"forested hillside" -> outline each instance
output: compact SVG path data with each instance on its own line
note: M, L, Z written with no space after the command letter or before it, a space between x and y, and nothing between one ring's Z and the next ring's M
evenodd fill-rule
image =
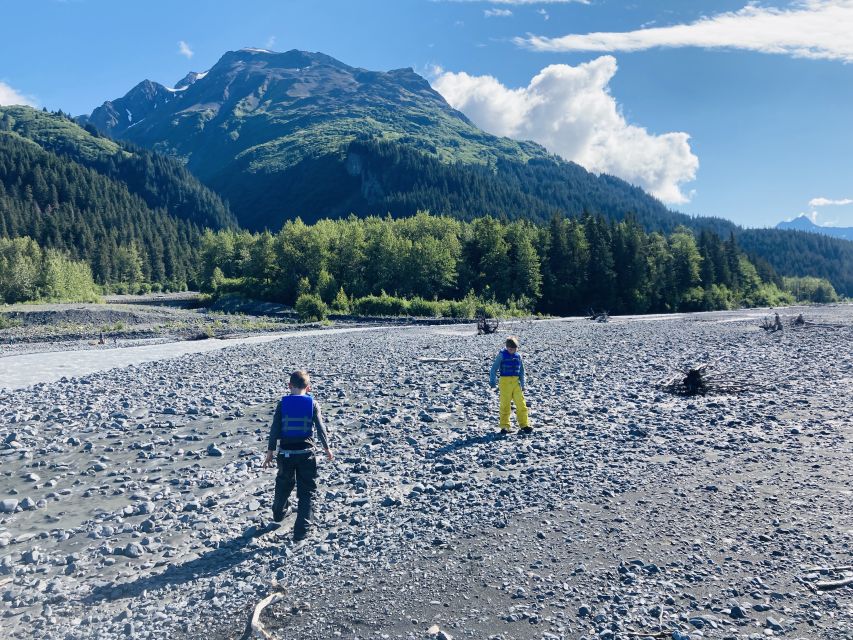
M62 114L48 114L24 107L1 107L0 112L0 237L30 237L44 250L56 249L73 259L88 262L97 283L134 289L147 285L181 289L194 282L199 239L203 227L221 228L235 223L224 202L185 171L177 162L144 150L126 148L84 130Z
M813 276L829 280L838 292L848 297L853 297L853 242L833 237L800 231L773 229L743 229L738 234L738 240L746 251L765 260L779 273L784 275Z
M600 213L612 220L621 220L628 213L647 230L671 231L680 225L709 229L725 236L737 227L729 221L712 218L695 218L671 211L640 189L612 176L595 176L579 166L555 157L532 159L525 163L503 159L487 164L446 163L398 142L362 139L349 143L341 154L304 160L283 173L231 173L216 179L211 185L239 201L244 225L251 229L277 228L271 221L299 216L308 224L324 218L391 214L397 217L409 216L423 210L467 220L489 215L512 220L523 219L541 223L546 222L554 215L580 216L588 212ZM271 219L263 212L275 211Z

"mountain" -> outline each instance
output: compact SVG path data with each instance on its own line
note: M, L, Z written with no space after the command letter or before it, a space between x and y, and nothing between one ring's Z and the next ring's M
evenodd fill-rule
M199 178L229 200L241 224L252 229L279 228L285 220L298 216L307 221L356 213L407 215L421 209L468 218L489 213L543 220L556 211L577 215L588 209L619 217L632 210L639 218L665 222L669 229L692 219L673 212L641 190L611 176L596 176L551 154L537 144L492 136L477 128L410 68L379 72L351 67L324 54L293 51L278 53L256 49L227 52L208 72L190 74L171 89L146 80L120 99L105 103L84 120L105 133L182 159ZM460 193L456 186L481 185L475 192ZM522 175L527 186L518 184Z
M764 264L798 265L798 271L779 271L784 275L822 275L829 278L840 292L853 296L853 284L844 265L853 263L853 245L819 246L803 234L744 230L721 218L693 217L672 211L641 189L613 176L592 174L576 164L550 154L541 145L492 136L477 128L410 68L379 72L352 67L321 53L294 51L279 53L258 49L244 49L228 52L207 72L192 72L171 88L146 80L119 99L104 103L81 121L107 134L178 159L207 185L229 201L240 225L251 230L279 229L285 221L298 217L307 222L350 214L408 216L420 210L466 219L485 215L546 221L554 215L579 216L588 211L618 221L630 213L646 230L670 232L680 225L710 230L723 237L744 235L747 250ZM780 253L782 249L813 257L818 268ZM826 257L813 253L827 249Z
M62 249L75 259L87 260L100 284L125 281L129 269L150 282L182 287L193 281L201 232L206 227L218 229L234 226L235 221L226 204L175 160L113 141L85 129L64 114L40 111L27 107L0 107L0 237L32 237L41 247Z
M826 235L832 237L853 241L853 227L833 227L817 225L804 214L792 220L780 222L775 228L786 230L795 230Z

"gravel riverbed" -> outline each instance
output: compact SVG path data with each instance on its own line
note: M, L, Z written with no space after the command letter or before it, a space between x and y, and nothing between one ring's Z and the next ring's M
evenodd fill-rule
M759 329L757 311L646 318L616 318L603 325L581 319L515 323L529 377L527 394L534 434L496 435L497 399L487 386L488 367L504 336L475 336L472 326L417 327L304 336L195 354L0 393L0 636L14 638L242 638L250 612L267 594L283 594L260 618L274 638L592 638L853 639L853 586L821 592L815 584L849 577L853 539L853 306L782 310L786 330L770 334ZM278 530L269 526L274 471L259 469L273 407L294 368L308 368L332 433L336 461L321 461L316 531L301 547L289 542L292 514ZM749 383L743 394L682 398L663 392L658 383L686 366L710 361L728 379ZM827 326L790 327L786 322L799 312Z

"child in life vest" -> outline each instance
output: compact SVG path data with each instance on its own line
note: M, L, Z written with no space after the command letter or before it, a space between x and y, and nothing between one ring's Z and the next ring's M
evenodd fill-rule
M280 522L284 517L292 490L296 488L298 501L296 519L293 532L293 541L300 541L306 537L312 525L313 503L316 491L317 463L314 453L315 448L314 432L329 461L335 459L330 449L319 405L310 394L310 377L304 370L291 373L289 384L290 393L279 401L273 419L268 440L268 450L261 468L271 468L273 457L277 459L277 472L272 510L274 522Z
M523 393L525 388L525 375L523 361L517 352L519 344L518 337L511 336L506 339L505 347L497 354L490 371L490 386L495 389L497 374L500 374L499 382L500 414L500 428L502 433L509 433L511 429L510 419L511 411L511 403L515 404L517 421L522 433L530 433L533 429L529 426L528 417L528 411Z

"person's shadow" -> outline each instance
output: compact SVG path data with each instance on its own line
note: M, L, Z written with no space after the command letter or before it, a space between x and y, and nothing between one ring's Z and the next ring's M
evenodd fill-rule
M430 458L434 458L457 451L461 449L480 444L486 444L503 439L505 436L499 432L490 432L490 433L462 438L455 440L440 448L428 454L426 457Z
M275 530L273 526L263 527L252 526L244 534L221 545L188 562L170 565L165 571L156 575L149 575L128 583L103 585L95 587L89 595L82 601L87 604L137 597L144 591L161 588L166 585L179 585L202 578L214 576L230 569L259 554L271 554L276 551L274 547L256 547L246 551L246 547L256 538Z

